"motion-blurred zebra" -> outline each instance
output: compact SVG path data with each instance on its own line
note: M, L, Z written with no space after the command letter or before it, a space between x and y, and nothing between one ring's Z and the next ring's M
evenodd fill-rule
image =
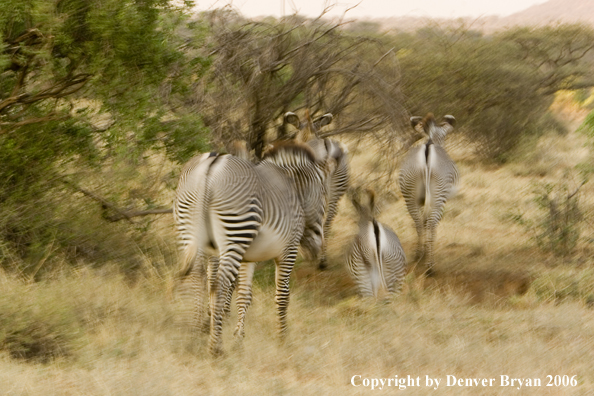
M291 124L300 131L309 129L313 132L313 136L306 134L303 138L306 142L313 150L318 158L325 162L331 161L337 163L336 170L329 175L328 184L328 204L326 210L326 218L324 224L324 238L328 241L332 222L337 212L338 202L345 193L348 187L349 182L348 151L345 146L334 140L327 138L319 138L318 133L320 128L331 123L333 118L332 114L328 113L318 118L310 125L300 122L298 117L295 113L287 112L284 118L286 123ZM318 259L318 268L324 270L327 266L326 246L325 244Z
M347 268L356 285L361 296L372 296L376 298L386 297L393 293L399 293L406 271L406 258L398 237L389 227L377 221L375 217L375 196L372 190L367 190L369 199L368 205L363 205L356 192L351 197L352 202L357 211L359 218L358 225L359 231L349 247L346 257Z
M281 339L286 333L286 315L289 299L289 279L300 245L307 258L317 257L324 245L322 226L326 204L326 175L334 171L332 163L319 161L309 146L293 142L275 144L258 165L233 155L205 154L194 158L185 165L179 181L174 204L174 216L182 249L182 275L203 277L196 280L199 304L204 304L207 287L209 296L210 322L209 352L213 355L222 354L222 321L225 308L230 300L234 282L238 276L238 320L236 335L240 340L244 334L244 318L251 301L251 285L255 262L274 258L276 262L276 302ZM216 257L208 261L208 270L203 270L209 254Z
M402 164L399 179L399 186L405 201L408 210L415 223L418 241L415 260L419 260L424 257L429 275L433 272L434 259L433 244L436 237L436 228L441 218L446 201L454 193L459 176L458 171L453 161L442 146L445 140L446 135L452 131L455 124L455 118L450 115L445 116L443 123L437 124L433 115L429 113L425 118L419 117L411 117L411 125L415 129L419 124L428 138L425 143L410 150Z

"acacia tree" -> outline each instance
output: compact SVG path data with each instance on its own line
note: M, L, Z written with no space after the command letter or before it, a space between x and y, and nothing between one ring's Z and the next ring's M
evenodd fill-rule
M501 34L500 39L514 44L516 52L513 56L518 60L524 62L538 77L538 90L544 95L551 95L561 90L573 90L594 87L594 74L592 70L594 58L594 30L589 26L578 24L567 24L558 26L546 26L539 28L520 27Z
M371 133L389 140L408 136L402 127L407 117L402 105L402 98L399 87L399 69L393 52L379 40L350 34L344 30L342 22L331 22L320 19L308 20L295 15L279 20L247 21L230 11L218 11L205 15L211 30L206 46L212 62L208 73L197 88L195 110L203 115L205 124L211 129L215 143L222 145L236 139L245 139L259 159L267 134L276 132L281 138L287 133L280 120L286 111L308 108L314 117L329 112L338 117L332 132L326 134Z
M517 28L490 36L484 36L463 24L453 27L428 26L414 33L401 33L391 37L392 45L396 48L402 71L402 87L406 100L405 105L412 113L421 114L432 111L438 114L453 114L460 121L458 129L478 145L479 151L484 157L504 161L507 154L519 143L522 136L544 130L548 119L546 115L557 91L564 89L578 89L593 86L592 53L594 46L594 31L590 28L578 25L563 25L555 27L531 28Z

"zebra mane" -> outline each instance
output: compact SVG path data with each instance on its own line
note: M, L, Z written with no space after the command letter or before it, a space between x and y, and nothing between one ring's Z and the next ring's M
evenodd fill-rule
M267 151L263 158L264 159L270 158L274 158L283 153L287 153L291 155L296 155L305 156L310 162L314 163L318 162L314 152L308 145L301 143L293 141L281 141L273 144L271 148Z
M362 187L355 187L350 189L349 190L348 195L359 216L361 220L369 220L374 219L377 213L376 202L376 196L375 191L371 188L367 188L363 190ZM361 199L364 192L368 198L368 203L362 203Z
M434 126L435 122L435 118L433 113L428 113L424 118L422 121L422 126L423 124L424 128L428 128L433 124Z

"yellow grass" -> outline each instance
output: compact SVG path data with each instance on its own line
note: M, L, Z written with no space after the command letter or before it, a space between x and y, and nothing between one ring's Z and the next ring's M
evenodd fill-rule
M147 256L144 274L132 282L113 271L90 270L73 272L35 287L61 290L63 301L84 319L83 332L72 357L64 357L47 364L14 360L7 354L0 356L0 395L319 395L370 394L370 387L350 385L353 377L358 384L365 378L419 377L420 386L372 391L387 394L430 395L594 395L594 310L594 270L589 243L581 242L575 257L559 258L539 251L526 228L508 219L515 210L532 217L538 214L533 203L534 182L564 182L575 165L591 156L582 137L572 132L567 136L546 135L539 143L537 151L503 167L480 164L466 144L453 140L450 149L462 175L458 196L447 203L446 213L439 227L436 248L436 278L424 280L413 271L407 277L402 294L384 305L357 298L342 262L342 252L355 231L354 211L346 200L342 200L329 245L330 270L320 273L304 262L298 264L292 277L289 317L290 332L286 345L279 345L276 337L272 264L258 264L252 308L248 311L243 349L233 347L234 311L224 326L225 357L214 362L206 356L207 335L191 333L177 325L178 308L174 297L174 263L169 270L155 269ZM396 200L397 195L383 194L381 219L398 233L408 256L412 257L417 238L402 199ZM373 154L361 149L352 162L355 181L372 181L367 163L373 163ZM495 378L493 386L446 386L447 375L463 378ZM535 387L500 386L502 374L514 378L539 378L542 385ZM547 375L577 377L577 386L547 386ZM593 207L594 186L587 184L582 188L580 202L587 211ZM2 285L34 293L33 287L7 277ZM442 380L437 390L425 385L426 376ZM170 231L164 231L164 238L173 241ZM383 163L371 173L385 171ZM375 187L385 193L389 184ZM584 238L591 234L591 229L584 229Z

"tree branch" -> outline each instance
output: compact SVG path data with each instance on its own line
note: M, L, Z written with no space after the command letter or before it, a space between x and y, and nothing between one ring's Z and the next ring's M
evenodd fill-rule
M174 212L171 208L159 208L140 211L134 210L125 210L118 207L114 204L106 199L69 181L61 179L62 182L75 190L96 201L99 202L104 210L103 218L111 222L116 222L124 219L132 224L136 224L131 218L157 214L165 214ZM113 215L107 215L105 212L106 209L110 209L117 213Z
M65 115L59 116L55 113L51 113L46 116L42 117L32 118L17 122L0 122L0 135L9 132L9 131L19 127L31 124L53 121L64 121L72 117L69 115Z

